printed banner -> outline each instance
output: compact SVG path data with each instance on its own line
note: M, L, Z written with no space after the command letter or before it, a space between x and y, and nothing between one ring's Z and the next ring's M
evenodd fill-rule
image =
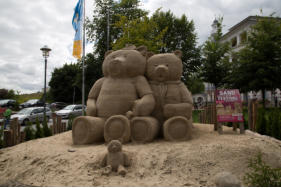
M220 122L242 122L244 121L242 107L242 103L240 93L238 89L226 89L222 90L216 90L216 101L217 117L217 121Z
M79 59L81 58L82 48L82 38L83 20L83 1L85 0L79 0L74 10L74 16L73 14L72 24L75 31L75 34L73 46L73 56Z

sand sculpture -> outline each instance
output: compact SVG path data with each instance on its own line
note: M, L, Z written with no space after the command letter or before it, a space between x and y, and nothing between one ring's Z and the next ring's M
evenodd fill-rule
M147 62L147 69L146 74L153 92L156 101L156 105L152 114L152 116L156 118L162 126L161 128L163 132L165 139L170 140L186 140L191 139L192 123L192 109L193 103L191 94L184 84L181 80L182 70L183 67L181 58L182 52L178 50L173 53L158 54L150 57Z
M109 143L112 140L119 140L123 143L129 142L131 135L130 119L137 128L141 125L155 123L154 119L149 116L154 108L155 104L155 100L148 82L144 76L146 65L146 59L147 49L143 46L137 48L134 46L130 46L123 49L115 51L110 51L105 54L105 59L102 66L104 77L96 81L89 93L87 103L86 116L81 116L75 119L73 123L72 135L74 144L88 144L104 140ZM150 134L140 138L143 140L149 140ZM131 131L134 133L137 131Z
M104 157L101 164L102 167L105 167L103 174L109 175L111 171L117 172L119 174L123 176L125 176L127 172L128 171L124 168L127 167L131 164L130 163L128 157L125 153L122 152L122 145L120 141L118 140L112 140L108 145L107 150L108 148L108 152Z
M182 70L181 51L176 51L172 53L159 54L155 55L147 52L147 48L143 46L137 48L134 46L128 46L120 50L107 52L102 66L104 77L96 81L90 91L88 96L86 116L81 116L75 119L73 123L72 135L74 144L88 144L104 140L109 143L112 140L119 140L122 144L131 141L142 143L152 141L159 133L164 135L165 139L170 140L187 140L191 138L192 124L192 109L193 103L191 94L186 87L181 81Z

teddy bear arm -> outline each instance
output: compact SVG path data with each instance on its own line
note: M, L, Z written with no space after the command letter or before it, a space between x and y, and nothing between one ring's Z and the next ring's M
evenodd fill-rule
M87 116L96 116L97 111L96 106L96 102L97 98L99 95L104 79L105 78L100 78L102 79L97 80L91 89L88 96L87 104L87 108L86 112Z
M135 104L133 108L133 112L135 116L147 116L151 114L155 106L155 100L151 89L149 84L144 76L138 76L136 82L136 88L138 95L140 98L135 103Z
M155 100L153 96L153 94L146 94L148 95L144 95L141 99L137 100L134 107L133 108L133 112L134 116L149 116L152 112L154 108L155 104Z
M193 101L191 92L188 90L184 83L181 83L180 86L180 88L181 102L186 103L191 103L189 104L193 105Z

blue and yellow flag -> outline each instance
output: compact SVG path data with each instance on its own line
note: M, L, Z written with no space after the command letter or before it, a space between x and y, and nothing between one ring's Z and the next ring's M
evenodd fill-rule
M81 58L82 50L82 39L83 21L83 8L84 0L79 0L74 10L74 16L73 14L72 24L75 31L75 34L73 48L73 56L79 59Z

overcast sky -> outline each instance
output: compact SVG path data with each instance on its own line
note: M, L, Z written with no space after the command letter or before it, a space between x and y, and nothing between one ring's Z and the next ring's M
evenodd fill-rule
M55 67L61 67L64 63L77 62L72 56L72 49L74 33L71 23L73 15L73 10L78 0L0 0L0 88L13 89L22 93L28 93L40 91L44 86L44 60L40 48L47 44L52 50L48 59L47 76L47 82L48 82ZM261 7L263 10L263 15L268 15L275 11L277 16L281 16L281 0L171 0L141 0L141 7L153 13L158 8L162 7L162 10L166 11L170 9L177 17L186 14L189 20L194 20L196 31L198 38L198 43L201 44L209 37L212 22L216 16L224 16L224 33L228 29L248 16L259 14ZM86 0L86 16L92 16L94 0ZM92 46L87 45L87 52L91 52Z

